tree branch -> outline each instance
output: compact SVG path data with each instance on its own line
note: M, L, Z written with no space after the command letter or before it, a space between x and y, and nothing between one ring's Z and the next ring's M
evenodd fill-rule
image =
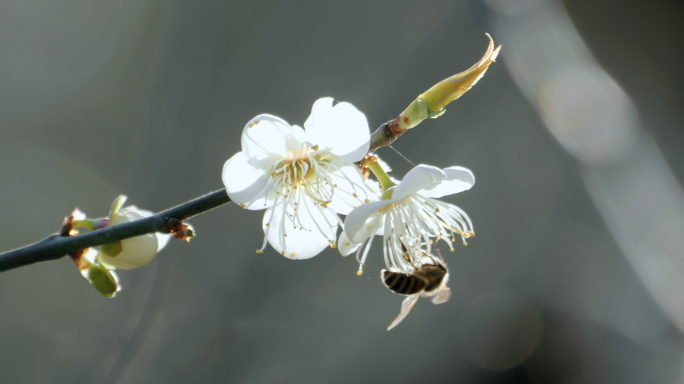
M106 244L149 233L160 232L168 233L171 227L177 223L225 204L231 201L227 194L225 188L197 198L188 202L146 218L128 223L105 228L74 236L63 236L54 234L39 242L22 248L0 254L0 272L44 261L55 260L89 247Z
M145 234L157 232L169 233L170 229L175 224L189 218L225 204L231 201L227 194L225 189L222 189L146 218L73 236L54 234L37 243L11 251L0 254L0 272L40 262L59 259L65 256L90 247L106 244ZM406 131L398 125L401 116L381 125L376 131L371 134L370 154L382 146L389 145Z

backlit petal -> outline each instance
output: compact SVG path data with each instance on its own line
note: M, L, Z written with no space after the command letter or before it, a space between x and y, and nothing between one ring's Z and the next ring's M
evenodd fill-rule
M408 196L423 190L430 190L437 186L440 182L446 178L446 174L440 169L433 166L420 164L407 173L395 190L392 198L394 201L398 201Z
M246 209L257 210L264 209L272 205L274 193L270 187L268 191L264 191L269 181L270 175L261 170L254 168L249 164L244 152L238 152L225 163L222 174L222 178L228 194L232 201L243 206L244 204ZM263 195L267 192L267 197Z
M388 205L392 204L392 201L388 200L383 200L364 204L351 211L345 220L344 229L348 238L355 242L361 243L366 237L370 236L369 230L370 231L369 225L372 226L375 218L372 215ZM371 232L373 235L377 230L377 228Z
M290 215L294 213L292 207L287 207L287 214L283 220L283 205L280 204L265 211L263 223L264 232L268 230L268 242L276 251L291 259L301 260L314 257L331 244L330 240L335 240L337 227L330 227L329 223L334 225L337 221L337 217L328 210L318 210L309 199L302 199L299 209L298 219L293 219ZM269 228L265 225L269 223ZM283 238L283 234L288 235Z
M378 201L378 196L366 185L366 181L356 165L349 163L343 166L339 170L330 173L333 185L336 185L335 189L335 193L329 206L334 209L337 213L347 215L354 207L362 205L366 200L371 201Z
M443 170L446 175L446 178L432 189L420 194L428 197L435 198L458 193L468 190L475 184L475 178L472 172L466 168L458 166L453 166Z
M368 123L364 114L357 110L352 104L344 102L339 103L333 107L333 98L327 97L317 100L314 104L311 114L304 125L306 132L307 138L312 144L317 145L323 150L328 151L349 161L353 162L363 159L370 147L370 135Z
M287 153L286 142L286 138L288 134L296 134L287 122L275 116L263 114L251 119L244 128L241 140L242 149L249 163L254 167L260 169L270 168L278 158L283 156Z
M361 243L354 243L350 241L347 237L345 232L343 231L340 236L338 242L337 246L341 255L346 256L350 255L352 253L357 250Z

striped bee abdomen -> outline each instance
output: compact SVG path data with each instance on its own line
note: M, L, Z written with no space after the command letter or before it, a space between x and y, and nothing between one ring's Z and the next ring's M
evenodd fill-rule
M411 295L422 292L426 285L425 279L415 275L407 275L403 273L400 273L383 270L382 273L382 281L390 290L398 294L407 295Z

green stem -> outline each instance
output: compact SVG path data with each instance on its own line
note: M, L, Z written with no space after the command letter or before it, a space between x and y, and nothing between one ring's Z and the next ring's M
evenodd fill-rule
M89 219L86 219L82 220L74 220L73 225L74 228L82 228L86 229L90 231L94 230L95 225L94 224L94 220Z
M382 188L383 192L388 190L390 188L396 186L396 185L382 168L379 162L375 161L368 167L373 173L378 180Z

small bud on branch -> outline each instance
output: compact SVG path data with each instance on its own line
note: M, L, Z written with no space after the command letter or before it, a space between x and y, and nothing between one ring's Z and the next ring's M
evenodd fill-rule
M379 127L371 136L371 151L393 142L407 130L413 128L427 118L437 118L445 112L445 107L468 91L485 73L490 64L494 62L502 46L494 47L493 39L487 34L490 40L486 53L477 63L467 70L452 76L438 83L417 97L397 118L386 123Z

